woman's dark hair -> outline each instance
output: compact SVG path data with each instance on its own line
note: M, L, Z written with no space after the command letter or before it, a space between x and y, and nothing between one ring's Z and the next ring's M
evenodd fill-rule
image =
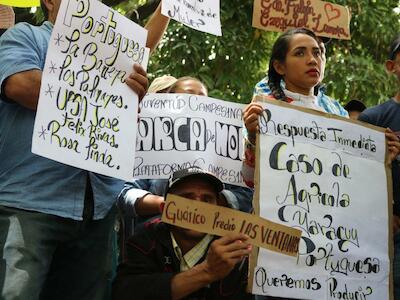
M175 93L176 88L178 87L180 83L189 80L191 80L199 82L206 90L207 92L207 88L204 83L202 83L199 79L189 76L186 76L178 78L176 82L168 89L167 93Z
M40 1L40 6L44 16L45 20L48 20L48 12L47 8L44 3L43 0Z
M286 97L281 87L281 80L284 78L275 69L273 65L275 61L279 61L280 63L284 63L289 49L290 42L293 36L297 34L305 34L310 36L315 39L319 45L319 41L316 35L311 31L305 28L296 28L287 31L278 37L273 46L270 60L269 64L268 77L268 84L272 92L272 94L277 100L281 100L286 101Z

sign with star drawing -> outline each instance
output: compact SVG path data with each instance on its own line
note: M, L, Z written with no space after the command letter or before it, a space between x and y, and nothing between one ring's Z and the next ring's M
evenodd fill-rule
M128 86L125 81L132 71L133 64L138 63L147 66L148 52L145 47L147 31L98 1L90 0L82 1L68 0L62 2L50 40L42 81L33 135L32 152L68 165L106 175L127 180L131 179L134 165L135 142L137 123L138 97Z
M255 0L253 12L253 27L269 31L283 32L290 29L303 27L312 30L318 36L348 40L351 38L350 33L350 13L347 7L331 3L318 0L307 0L309 1L299 0L286 1L278 0Z

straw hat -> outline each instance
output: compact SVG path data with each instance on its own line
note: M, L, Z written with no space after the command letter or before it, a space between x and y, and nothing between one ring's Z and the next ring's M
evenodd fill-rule
M177 80L175 77L167 75L163 75L163 76L155 78L149 87L148 92L151 93L156 93L164 90L172 86Z

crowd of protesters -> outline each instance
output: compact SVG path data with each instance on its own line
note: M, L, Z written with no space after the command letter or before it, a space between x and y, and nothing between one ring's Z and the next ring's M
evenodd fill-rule
M253 299L257 297L246 292L248 260L252 248L245 234L231 234L220 237L164 224L159 218L168 192L190 199L250 212L254 185L255 151L255 138L258 131L258 118L264 109L259 103L250 101L243 112L245 149L242 172L247 188L224 184L215 176L197 167L176 171L168 179L123 181L62 164L31 153L32 135L42 76L49 40L62 0L42 0L41 4L46 20L40 27L19 22L0 37L0 254L0 299L179 299ZM395 252L393 266L395 297L400 298L400 49L400 35L390 46L386 69L398 79L397 93L381 105L367 108L361 100L351 100L345 107L327 95L322 83L326 62L324 41L309 30L298 27L281 34L273 45L267 76L255 85L254 94L384 127L392 170L394 207L393 212L394 244ZM197 78L165 76L158 78L149 86L147 74L141 66L134 64L126 83L139 97L139 101L149 92L193 94L207 96L208 88ZM146 26L149 32L147 46L154 51L168 25L169 19L162 15L159 5ZM113 285L110 284L113 272L112 257L118 252L120 264ZM118 234L121 242L117 248L114 243L116 219L121 226ZM140 217L147 222L141 225L137 224ZM279 299L272 297L256 296L260 299Z

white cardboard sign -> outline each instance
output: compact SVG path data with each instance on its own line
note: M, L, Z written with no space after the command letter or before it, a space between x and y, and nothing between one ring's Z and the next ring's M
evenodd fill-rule
M191 28L204 32L210 33L218 36L222 36L220 17L220 0L162 0L162 14L175 20Z
M141 101L141 110L138 128L135 163L133 174L134 178L151 179L167 178L176 170L193 166L197 166L214 174L225 183L244 186L241 175L241 162L243 150L242 135L242 110L245 105L215 99L203 96L184 94L149 94Z
M376 127L360 125L361 123L302 108L298 108L282 102L272 101L265 105L265 110L260 119L260 137L258 198L256 210L262 218L302 230L302 236L299 247L299 254L297 258L279 256L265 249L260 249L255 264L252 280L252 291L256 294L305 299L389 299L389 285L390 263L389 254L390 184L388 184L388 170L385 165L386 142L384 132Z
M131 72L134 63L147 64L145 47L148 31L96 0L63 0L61 4L56 23L51 36L45 66L43 72L41 88L33 135L32 152L45 157L70 165L105 175L128 180L132 178L132 170L134 163L135 144L137 121L138 97L124 82Z

